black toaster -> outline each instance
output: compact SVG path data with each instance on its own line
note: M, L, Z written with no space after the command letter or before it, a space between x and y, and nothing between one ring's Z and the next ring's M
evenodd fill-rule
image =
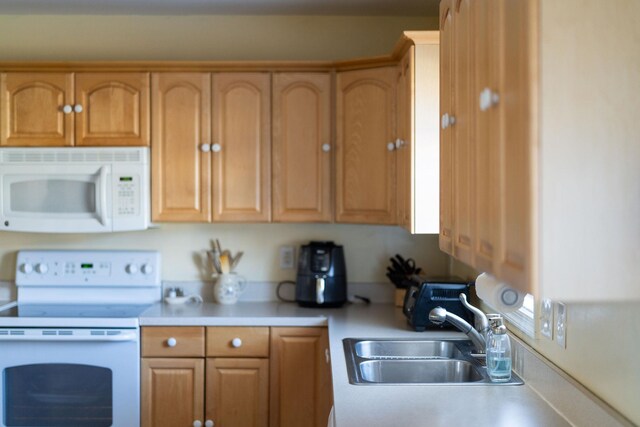
M464 319L472 325L474 324L473 315L460 301L459 296L462 292L469 298L469 288L471 284L457 277L451 277L439 278L436 277L432 278L428 278L417 281L414 279L412 284L408 288L405 295L403 310L410 326L417 331L423 331L426 329L456 329L448 322L438 325L431 323L428 318L430 311L437 307L441 307L454 314Z

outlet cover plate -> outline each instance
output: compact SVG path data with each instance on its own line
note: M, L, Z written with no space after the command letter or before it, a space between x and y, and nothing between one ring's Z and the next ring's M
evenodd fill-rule
M539 327L540 334L545 337L551 340L553 339L553 334L554 324L553 319L554 309L553 302L549 299L543 299L540 304Z
M280 269L294 269L295 263L295 255L293 246L281 246L280 249L280 258L279 256Z
M565 349L566 349L567 322L567 309L565 304L561 303L556 303L555 324L555 329L556 341L558 345Z

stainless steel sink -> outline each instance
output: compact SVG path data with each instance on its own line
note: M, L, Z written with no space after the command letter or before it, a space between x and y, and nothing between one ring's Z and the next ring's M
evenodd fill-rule
M442 359L461 358L462 354L452 341L417 341L395 340L364 340L355 343L355 352L358 357L370 359Z
M503 383L494 383L490 381L484 362L484 358L473 354L473 344L468 340L405 340L383 339L362 339L348 338L343 340L350 384L361 385L462 385L520 385L524 382L513 372L510 381Z
M425 384L458 383L464 383L482 381L483 377L471 363L461 360L371 360L360 362L360 370L363 380L371 383L402 384L420 383Z

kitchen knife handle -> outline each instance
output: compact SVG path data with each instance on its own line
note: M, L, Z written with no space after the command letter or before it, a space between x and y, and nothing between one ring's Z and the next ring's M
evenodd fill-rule
M317 277L316 280L316 303L319 304L323 304L324 302L325 281L325 277Z

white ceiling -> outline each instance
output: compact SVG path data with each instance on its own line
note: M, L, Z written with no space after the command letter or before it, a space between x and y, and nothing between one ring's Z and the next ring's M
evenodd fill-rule
M0 14L54 14L59 15L76 14L120 15L125 14L148 15L187 15L210 14L277 15L337 15L420 16L437 16L439 0L0 0Z

